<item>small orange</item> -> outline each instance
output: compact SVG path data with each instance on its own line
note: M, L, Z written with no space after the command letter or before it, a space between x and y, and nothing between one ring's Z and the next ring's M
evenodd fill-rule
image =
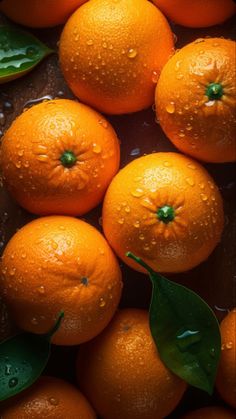
M73 12L80 6L88 0L43 0L43 2L40 0L2 0L0 3L0 11L1 11L14 21L23 25L31 27L49 27L57 25L64 23Z
M115 176L108 189L103 203L103 225L105 236L119 257L130 266L137 270L144 271L141 267L125 256L126 252L130 251L141 258L155 270L163 272L182 272L190 269L207 259L220 240L223 227L223 216L222 198L216 185L206 170L200 165L191 159L180 154L160 152L138 158L127 165Z
M236 307L225 317L221 323L220 328L221 332L222 346L221 357L218 372L216 383L216 387L220 395L224 401L236 409Z
M188 413L189 414L184 415L182 419L235 419L235 413L225 408L216 406L210 406L212 407L207 407L199 409L196 410Z
M165 0L152 0L155 5L170 19L176 23L184 26L191 27L207 27L218 24L222 23L229 18L235 14L236 10L236 6L234 0Z
M236 69L235 65L236 59L236 45L235 41L218 38L208 38L197 40L185 46L170 59L163 69L156 90L156 106L157 116L163 129L167 136L179 150L201 160L211 162L227 162L236 160Z
M4 136L1 148L1 163L4 177L9 190L20 205L29 211L41 215L59 214L72 215L81 215L87 212L99 204L103 197L106 189L119 167L120 154L118 138L110 124L99 114L88 107L71 100L59 99L41 103L22 113L13 123Z
M179 378L166 368L160 359L149 329L148 312L143 310L131 309L126 309L118 312L110 324L101 335L90 343L82 346L79 352L77 373L80 386L96 410L103 419L158 419L163 418L173 411L181 399L186 389L186 383Z
M64 311L65 316L58 331L54 336L52 342L61 345L76 345L93 338L107 326L117 308L120 298L122 286L120 269L117 261L105 239L94 227L76 218L59 216L51 216L37 219L24 226L9 241L2 256L0 290L12 315L18 326L24 330L36 333L45 333L52 327L60 311Z
M43 376L31 387L22 393L15 397L10 399L7 403L1 404L0 409L1 419L67 419L96 419L95 413L90 405L83 395L73 386L65 381L58 378Z
M67 22L61 36L59 53L61 65L65 78L73 93L86 103L104 112L111 114L118 114L134 112L148 107L153 104L155 87L160 71L174 50L173 35L166 19L158 9L147 0L121 0L117 1L105 0L90 0L75 12Z

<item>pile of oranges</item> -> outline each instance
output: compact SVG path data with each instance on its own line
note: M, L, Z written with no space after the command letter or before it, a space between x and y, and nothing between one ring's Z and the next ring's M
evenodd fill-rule
M236 104L235 41L215 37L198 39L175 52L173 33L168 19L187 27L204 27L222 23L236 12L234 1L138 0L45 0L43 7L40 0L25 1L3 0L0 4L0 11L15 22L32 27L48 27L65 23L59 42L59 62L66 82L76 99L53 99L35 105L18 116L3 136L0 151L0 162L5 184L14 201L31 213L40 217L18 230L5 247L1 261L0 291L15 323L23 330L39 334L51 329L61 309L65 316L53 339L55 345L80 345L76 369L79 390L62 380L43 376L30 388L8 402L0 404L0 414L3 419L61 418L66 419L95 419L97 414L103 419L161 419L169 415L179 403L187 387L186 383L168 370L161 360L150 333L147 310L133 309L118 310L122 291L122 271L117 257L134 269L143 270L126 257L128 250L140 257L155 270L165 273L187 272L207 259L221 240L224 224L223 200L217 184L199 161L217 163L236 161ZM177 148L176 152L158 152L137 158L120 170L120 142L111 124L103 113L115 115L137 112L154 105L157 119L167 137ZM236 311L232 310L221 323L222 353L216 384L217 391L230 408L212 407L188 413L186 418L233 418L236 398ZM102 233L80 218L102 203Z

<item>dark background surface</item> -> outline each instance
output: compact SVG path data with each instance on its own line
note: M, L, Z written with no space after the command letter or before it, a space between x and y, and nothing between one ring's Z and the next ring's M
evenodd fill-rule
M174 275L170 278L187 286L195 291L209 303L220 321L228 311L236 305L236 165L231 164L204 164L220 188L224 200L225 216L225 227L222 241L207 261L190 272ZM0 86L0 137L9 126L16 116L20 114L25 107L43 99L59 97L66 98L73 98L73 94L69 90L60 71L57 54L53 54L42 62L39 66L26 76L15 81ZM132 115L114 116L108 117L116 131L121 142L121 167L138 156L156 151L177 151L167 139L156 121L153 109L149 109ZM22 209L10 198L2 184L0 175L0 253L16 230L35 217ZM148 308L151 294L151 285L147 277L132 270L122 264L124 288L120 307ZM176 37L176 49L197 38L206 36L236 39L236 27L232 19L223 25L205 29L188 29L175 25L171 25ZM65 378L71 381L75 381L75 370L74 365L77 348L61 347L54 346L50 360L45 373ZM177 418L186 411L207 405L224 404L215 393L212 397L191 387L187 392L178 408L170 417ZM58 27L53 29L31 30L38 38L52 48L57 49L57 44L62 28ZM14 325L10 321L0 295L0 340L7 336L14 330ZM101 230L101 206L86 215L84 219ZM0 16L0 23L7 21Z

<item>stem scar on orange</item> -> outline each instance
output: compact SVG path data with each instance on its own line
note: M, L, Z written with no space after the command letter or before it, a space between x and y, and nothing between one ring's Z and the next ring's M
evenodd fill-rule
M119 257L126 263L135 269L142 270L139 266L125 256L129 251L141 258L155 271L164 272L182 272L190 269L207 259L220 240L223 227L224 214L222 200L219 190L210 175L200 164L181 154L161 152L138 158L127 165L114 177L105 195L103 207L103 227L106 238Z
M236 160L236 68L236 45L235 41L219 38L208 38L197 40L185 46L172 57L164 67L158 82L156 90L156 109L157 117L166 135L179 150L198 159L209 162L228 162Z
M118 139L111 125L99 114L90 108L84 105L71 100L61 99L48 101L34 106L20 115L12 124L3 137L1 148L1 162L4 178L8 189L19 204L30 212L41 215L59 214L66 215L81 215L89 211L100 203L111 180L119 168L120 154L120 148Z

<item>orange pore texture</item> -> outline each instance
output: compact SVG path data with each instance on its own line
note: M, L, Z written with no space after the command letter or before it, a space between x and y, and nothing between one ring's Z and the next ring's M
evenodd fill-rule
M233 0L152 0L153 2L168 18L181 25L189 27L206 27L222 23L230 17L236 12L236 6Z
M5 181L9 190L18 203L32 213L43 215L57 214L68 215L81 215L87 212L99 204L112 178L118 170L120 158L120 150L118 138L110 124L99 114L90 108L84 105L71 100L59 99L41 103L22 113L12 124L4 136L1 148L1 164ZM64 152L69 151L73 152L76 158L76 163L71 167L64 167L60 159Z
M120 269L117 261L105 239L94 227L78 219L60 216L51 216L37 219L21 228L11 239L5 249L2 257L0 289L17 325L23 329L35 333L45 333L52 327L60 311L64 311L65 316L58 331L53 338L53 343L61 345L74 345L89 340L101 332L111 319L119 303L122 286Z
M135 269L143 271L142 267L125 256L129 250L141 258L155 270L163 272L179 272L191 269L206 259L211 253L220 240L223 227L223 213L222 198L216 185L206 170L196 162L181 154L160 152L138 158L126 166L115 176L108 189L103 203L103 227L105 235L110 244L121 259ZM157 211L164 206L169 206L174 209L175 217L171 222L165 223L158 218Z
M61 65L65 78L73 93L86 103L106 113L117 114L134 112L149 107L154 101L154 92L156 83L162 68L174 51L174 45L172 32L164 16L154 5L145 0L120 0L116 2L108 0L91 0L77 10L68 21L62 33L59 52Z
M184 415L182 419L235 419L235 414L234 412L223 407L213 406L209 407L207 407L195 410Z
M222 346L221 357L218 372L216 383L216 387L220 395L224 401L236 409L236 308L225 317L221 323L220 328L221 332Z
M87 0L29 0L4 0L0 2L0 11L1 11L14 21L23 25L31 27L49 27L57 25L64 23L73 12Z
M65 381L57 378L42 376L32 387L1 405L0 410L1 418L4 419L60 419L95 419L96 417L95 413L90 405L83 395L73 386Z
M235 60L236 42L219 38L207 38L197 40L187 45L177 52L168 62L163 69L156 90L156 108L157 116L163 129L167 136L179 150L201 160L211 162L227 162L236 160L236 73ZM212 83L218 83L224 91L222 97L217 100L212 100L207 94L207 88Z
M78 378L80 386L99 414L104 419L158 419L166 417L174 409L181 399L186 388L186 383L168 370L160 359L155 345L150 333L147 311L134 309L126 309L118 312L110 324L101 335L90 343L81 347L78 356Z

